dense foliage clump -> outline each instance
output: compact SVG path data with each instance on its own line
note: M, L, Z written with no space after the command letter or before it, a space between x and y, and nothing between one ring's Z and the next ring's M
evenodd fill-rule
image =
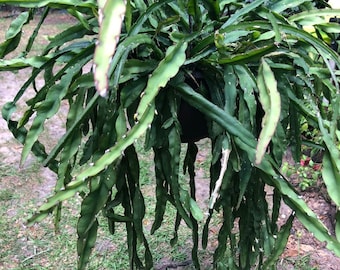
M14 100L4 106L2 113L15 137L23 144L22 163L31 151L48 167L58 175L55 192L31 219L30 223L37 222L53 211L58 222L63 202L78 193L83 197L77 228L78 238L79 269L85 268L96 239L99 213L103 213L109 224L110 231L114 234L116 223L125 223L131 268L152 269L153 262L143 224L146 206L140 184L140 165L134 141L145 135L145 148L153 150L156 188L156 203L152 234L161 226L169 203L177 209L173 244L177 237L177 232L182 220L192 231L192 258L196 268L200 268L197 254L200 232L198 223L203 222L202 243L204 249L209 241L209 222L216 211L223 213L223 222L218 233L218 245L214 254L214 268L229 269L271 268L284 250L295 215L321 241L325 241L329 249L340 256L339 219L336 226L336 237L331 236L323 224L307 206L280 171L283 154L290 148L296 161L300 159L303 141L301 135L302 123L306 123L321 134L317 147L323 151L322 175L331 198L336 205L340 206L339 112L340 100L337 68L340 62L336 49L339 24L328 19L339 15L339 10L332 10L325 1L239 1L187 0L74 1L5 1L29 9L14 20L0 48L0 70L14 70L31 67L31 76L18 92ZM204 216L195 199L195 162L197 151L195 141L207 136L211 141L210 193L209 214ZM77 19L77 23L52 38L41 55L28 54L51 8L65 10ZM67 101L69 106L65 133L51 151L47 151L39 140L46 122L58 112L62 101ZM40 20L24 51L19 54L14 51L20 41L24 25L31 22L37 8L45 8ZM27 101L28 108L19 121L12 117L18 102L32 85L36 95ZM182 142L188 144L184 160L184 170L188 172L190 180L187 187L179 182L181 146ZM295 211L281 228L276 225L282 200ZM272 210L268 208L265 185L273 186ZM43 74L45 84L41 87L35 86L35 78ZM145 248L142 256L136 248L141 245Z

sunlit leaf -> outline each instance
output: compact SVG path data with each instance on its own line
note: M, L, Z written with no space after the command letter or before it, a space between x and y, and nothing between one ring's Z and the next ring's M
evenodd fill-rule
M123 0L117 0L113 1L107 0L98 0L99 25L100 27L99 35L94 56L94 71L95 83L97 90L101 96L106 96L109 87L108 82L108 71L110 67L111 60L120 37L122 22L124 18L126 8Z
M260 67L258 79L259 99L263 108L264 112L264 116L262 120L262 129L258 139L256 159L256 164L260 163L274 134L281 114L281 100L280 95L277 89L277 83L273 73L268 65L264 59L263 59Z

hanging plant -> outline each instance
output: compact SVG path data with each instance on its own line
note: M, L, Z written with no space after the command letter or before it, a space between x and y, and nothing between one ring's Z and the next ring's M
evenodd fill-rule
M78 239L79 269L84 269L96 240L99 212L106 217L112 234L117 223L125 223L131 268L151 269L153 265L152 252L144 232L143 220L146 206L140 184L140 165L134 141L145 135L145 149L152 149L154 156L156 205L151 234L160 228L169 203L177 209L174 243L182 220L191 230L193 242L192 257L195 268L200 269L197 253L200 233L199 222L203 220L202 240L203 248L208 244L210 220L216 211L223 213L223 221L218 233L218 245L214 254L214 269L249 269L255 265L261 268L269 268L275 264L286 245L293 219L297 217L306 228L336 254L340 256L339 219L336 226L336 237L331 236L326 228L280 172L282 157L289 147L292 151L295 159L299 161L301 150L300 121L302 117L314 128L320 130L324 152L322 173L330 198L340 207L339 110L340 99L337 69L340 65L338 54L329 45L335 42L340 29L339 24L324 18L339 16L340 10L330 9L324 1L205 1L183 0L143 1L135 0L121 1L4 1L0 3L13 4L30 9L16 18L7 32L6 39L0 46L0 54L2 58L15 49L20 40L23 26L32 22L35 8L46 8L23 53L0 61L0 70L15 70L31 68L31 74L14 99L3 107L2 114L14 136L24 145L21 160L23 164L31 152L58 176L54 194L38 210L28 223L38 222L53 212L58 223L63 202L80 193L82 200L77 229ZM204 216L195 199L195 158L198 150L195 141L205 137L211 139L210 196L208 217ZM79 23L54 36L41 55L27 56L50 9L66 9ZM63 100L69 104L65 133L51 151L47 151L39 139L47 120L57 113ZM13 120L16 104L32 84L37 94L27 102L28 108L19 121ZM183 164L190 177L188 187L179 183L181 143L188 143ZM277 222L282 200L295 211L279 229ZM273 208L269 209L265 190L266 184L274 187ZM34 83L40 73L44 78L44 85L38 89ZM144 244L145 252L142 257L137 251L137 244ZM227 249L230 255L228 266L222 262ZM88 73L84 67L90 63L93 67ZM125 212L116 211L121 206Z

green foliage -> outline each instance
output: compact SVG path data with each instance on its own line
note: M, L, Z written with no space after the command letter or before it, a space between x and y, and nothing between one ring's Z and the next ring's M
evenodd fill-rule
M190 177L189 185L184 187L179 178L182 129L178 114L184 101L204 114L212 147L212 157L210 171L210 210L203 229L203 247L208 243L209 222L216 211L223 212L223 223L218 234L219 244L214 255L214 268L249 269L256 264L271 269L283 251L294 216L281 228L276 227L281 200L291 207L304 226L336 254L340 255L339 234L334 238L279 171L283 155L290 146L297 161L301 153L301 117L322 134L321 144L325 151L322 172L329 194L336 205L340 206L339 113L340 100L338 79L339 73L332 68L340 66L338 54L330 48L326 42L335 39L340 31L339 24L328 22L324 17L338 15L339 11L327 9L323 1L212 1L172 0L156 1L128 0L124 5L123 1L98 1L99 9L95 1L6 1L6 4L14 4L32 9L17 18L8 31L5 41L0 44L0 52L4 57L18 46L23 26L29 23L36 7L46 7L44 15L36 27L36 34L50 8L65 9L77 19L77 24L52 38L41 55L26 57L36 36L31 38L25 52L13 55L0 61L0 70L17 70L31 67L31 76L18 92L14 100L3 107L2 114L14 136L24 144L21 161L25 162L29 152L33 152L41 161L58 175L55 192L30 220L30 225L52 213L60 217L61 203L78 193L83 197L77 227L78 239L79 269L84 269L96 240L98 224L97 215L102 212L108 221L110 232L114 234L117 222L126 224L128 250L131 267L151 269L153 261L144 227L145 203L140 187L140 162L136 153L135 140L146 134L145 147L153 150L156 181L156 194L155 221L150 231L155 232L161 225L169 203L176 207L175 236L170 243L175 244L181 220L192 230L193 245L192 258L196 268L200 268L198 259L199 223L204 217L195 200L194 162L198 151L193 142L189 142L184 166ZM39 140L47 120L53 117L60 109L62 101L68 101L69 107L65 133L51 151L47 152ZM19 121L14 120L15 106L32 84L36 94L26 101L28 108ZM264 185L274 186L273 209L269 209ZM43 75L44 85L38 89L34 83L38 75ZM227 265L222 261L227 250L230 255ZM136 248L141 245L145 247L143 256ZM311 26L313 33L304 31L305 26ZM88 73L86 68L92 61L94 66ZM117 212L117 207L123 207L124 213ZM316 3L324 9L316 11ZM327 100L327 110L323 104Z
M312 187L317 187L317 182L321 177L321 164L317 163L314 162L310 157L303 155L299 163L292 165L287 162L284 162L281 169L283 174L284 174L288 177L293 176L297 178L298 185L301 190L304 191Z

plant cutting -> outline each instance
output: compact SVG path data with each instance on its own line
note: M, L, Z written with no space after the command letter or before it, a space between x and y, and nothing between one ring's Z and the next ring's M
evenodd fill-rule
M153 150L154 158L156 206L151 233L155 233L161 226L168 207L172 205L177 211L171 243L177 242L179 225L191 228L193 245L191 255L195 268L200 269L200 262L197 254L200 240L203 248L207 247L211 217L218 212L222 213L223 220L218 233L218 245L214 253L213 269L231 269L272 268L284 249L295 217L334 253L340 255L339 218L336 227L336 235L332 236L280 171L283 156L289 147L296 161L301 159L301 118L322 134L321 144L324 150L322 172L330 198L340 207L339 116L339 75L336 70L340 65L338 54L329 45L336 41L340 28L338 22L330 22L325 18L339 16L340 11L329 7L325 1L241 1L185 0L71 1L4 1L0 2L29 8L13 21L0 48L0 70L31 69L30 75L13 100L3 107L2 114L15 138L23 143L22 164L31 152L58 176L55 191L30 219L29 224L40 221L53 212L57 225L62 209L62 203L77 194L81 194L82 202L77 227L78 241L79 269L85 268L96 241L99 213L105 216L114 240L115 224L125 223L131 269L151 269L153 265L153 252L149 247L143 223L145 212L144 196L140 184L140 165L135 146L135 139L145 138L145 148ZM209 213L205 216L197 203L195 193L195 161L198 150L195 141L207 136L211 141L211 152ZM77 20L76 24L53 37L40 55L29 55L30 50L51 8L65 10ZM69 106L65 133L51 150L47 151L40 139L47 120L53 118L65 100ZM22 52L14 51L20 41L24 25L32 22L36 8L44 9L35 31ZM18 101L24 99L31 86L36 93L27 101L27 110L18 121L13 117ZM279 229L277 222L282 200L295 211ZM183 167L189 178L187 186L179 183L181 144L187 144ZM265 185L273 186L274 191L270 210ZM39 75L44 76L44 85L38 88L34 82ZM308 25L313 31L307 32Z

